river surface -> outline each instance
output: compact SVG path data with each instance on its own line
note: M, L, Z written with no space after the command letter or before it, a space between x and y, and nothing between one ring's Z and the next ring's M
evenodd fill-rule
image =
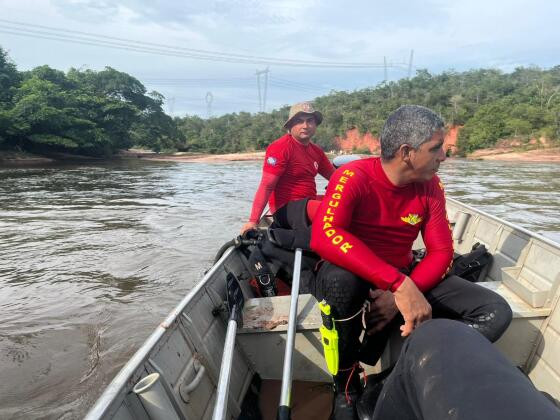
M248 215L252 198L260 177L260 162L245 162L221 164L143 162L133 160L107 164L89 164L25 168L0 168L0 288L0 419L81 418L121 367L159 323L203 275L221 245L235 236ZM448 195L560 242L560 165L449 160L443 163L440 173Z

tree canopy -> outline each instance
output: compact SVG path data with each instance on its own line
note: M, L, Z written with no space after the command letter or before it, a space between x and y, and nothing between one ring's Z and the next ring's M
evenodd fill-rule
M135 145L148 147L157 151L164 149L176 149L184 144L184 136L177 130L176 123L162 111L163 97L156 92L147 93L145 88L136 78L108 67L100 71L70 69L67 73L44 66L25 72L18 72L14 64L10 62L4 51L0 50L0 146L38 152L62 152L95 156L109 156L120 149L125 149Z

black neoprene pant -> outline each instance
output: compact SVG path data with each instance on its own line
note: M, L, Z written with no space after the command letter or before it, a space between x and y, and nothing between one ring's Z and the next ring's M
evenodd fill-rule
M495 292L456 276L449 276L431 290L425 293L425 297L432 307L432 318L448 318L460 321L477 330L489 340L493 342L499 338L510 324L512 317L511 309L505 300ZM318 301L325 299L331 306L335 318L346 318L356 313L364 302L372 285L348 271L325 261L318 272L313 293ZM392 328L402 324L402 318L397 318L377 334L368 337L369 346L365 346L362 351L370 354L360 354L361 344L359 338L362 331L361 317L356 317L350 321L336 323L336 327L339 334L339 364L341 369L351 367L359 358L369 364L374 364L384 348Z
M382 420L439 420L443 419L464 420L548 420L560 418L560 410L533 386L531 382L482 336L462 323L438 318L422 323L405 342L397 363L384 385L374 410L373 419Z

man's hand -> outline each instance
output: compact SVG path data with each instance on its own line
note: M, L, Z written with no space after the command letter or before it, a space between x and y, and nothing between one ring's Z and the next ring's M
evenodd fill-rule
M241 235L242 235L247 231L253 229L254 229L257 227L257 223L253 222L247 222L246 225L245 223L241 229Z
M402 337L403 336L407 336L422 322L431 319L432 311L430 305L411 279L407 276L403 282L394 293L395 303L402 315L406 323L400 327Z
M367 312L366 317L367 325L373 327L367 330L367 334L371 335L383 329L396 315L399 311L395 303L394 295L389 291L385 291L378 289L370 290L370 298L374 300L370 304L370 310Z

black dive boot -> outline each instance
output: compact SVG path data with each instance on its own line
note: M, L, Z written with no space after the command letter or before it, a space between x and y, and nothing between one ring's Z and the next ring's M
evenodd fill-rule
M353 368L344 371L340 371L337 375L333 376L334 386L333 409L331 415L330 420L358 420L356 405L357 402L362 393L363 388L360 379L358 368L354 369Z
M384 385L394 366L393 366L377 374L372 374L367 376L364 390L356 405L357 412L359 420L372 420L376 404Z

